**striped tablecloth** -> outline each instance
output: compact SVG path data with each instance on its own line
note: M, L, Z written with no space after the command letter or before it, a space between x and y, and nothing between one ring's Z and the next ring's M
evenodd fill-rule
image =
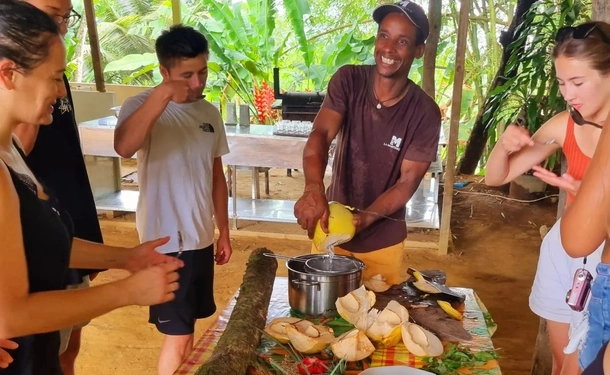
M237 297L237 292L230 302L220 314L217 319L195 344L193 351L175 373L175 375L194 375L197 369L210 358L220 337L223 333L230 317ZM486 310L472 289L462 288L451 288L466 296L463 327L473 335L473 341L461 343L474 351L487 350L494 350L491 338L493 331L488 328L483 312ZM407 365L413 367L422 367L424 363L421 358L415 356L408 352L404 345L401 343L391 348L379 348L368 358L362 361L349 363L347 374L358 374L364 369L381 366L396 365ZM268 324L273 318L290 316L290 307L288 303L288 278L279 276L275 281L267 318ZM286 354L283 349L263 336L259 350L259 356L263 358L275 358L278 363ZM493 360L484 367L499 375L501 374L497 361ZM333 327L335 333L339 333L337 327Z

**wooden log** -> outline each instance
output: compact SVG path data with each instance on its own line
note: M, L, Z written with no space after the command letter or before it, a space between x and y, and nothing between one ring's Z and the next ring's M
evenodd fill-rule
M197 370L195 375L246 375L247 368L256 361L256 352L260 341L261 331L265 327L267 314L278 264L275 258L267 257L262 254L272 252L265 248L258 248L253 251L249 259L236 303L226 328L217 345L210 359Z

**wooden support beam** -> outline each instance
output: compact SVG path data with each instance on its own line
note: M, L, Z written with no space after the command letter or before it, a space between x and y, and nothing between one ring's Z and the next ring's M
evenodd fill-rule
M458 30L455 65L455 69L451 110L450 128L448 142L447 159L445 171L443 203L442 205L439 246L439 252L445 256L448 252L451 235L450 227L453 195L453 185L455 177L456 167L457 148L463 85L465 70L465 59L466 45L469 28L470 0L461 0Z
M171 1L172 5L172 16L173 24L176 25L181 23L181 15L180 0L173 0Z
M97 30L93 0L84 0L85 16L87 24L87 28L92 59L96 88L98 92L106 92L101 59L100 47Z

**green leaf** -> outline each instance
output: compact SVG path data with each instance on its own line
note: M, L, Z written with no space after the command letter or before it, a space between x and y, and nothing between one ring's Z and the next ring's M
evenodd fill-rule
M304 20L305 15L310 13L309 5L307 0L283 0L284 8L285 8L294 32L298 41L300 49L302 53L303 60L306 66L310 66L313 61L313 52L310 47L305 33Z

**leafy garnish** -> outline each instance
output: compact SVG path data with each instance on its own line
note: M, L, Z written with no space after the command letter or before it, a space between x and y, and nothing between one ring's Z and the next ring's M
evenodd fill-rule
M471 374L488 375L497 374L495 370L481 369L480 367L484 366L491 360L499 359L496 351L484 351L474 352L469 349L459 345L449 344L448 349L442 357L426 358L427 363L422 369L438 375L456 375L460 374L459 369L466 368L471 369Z

